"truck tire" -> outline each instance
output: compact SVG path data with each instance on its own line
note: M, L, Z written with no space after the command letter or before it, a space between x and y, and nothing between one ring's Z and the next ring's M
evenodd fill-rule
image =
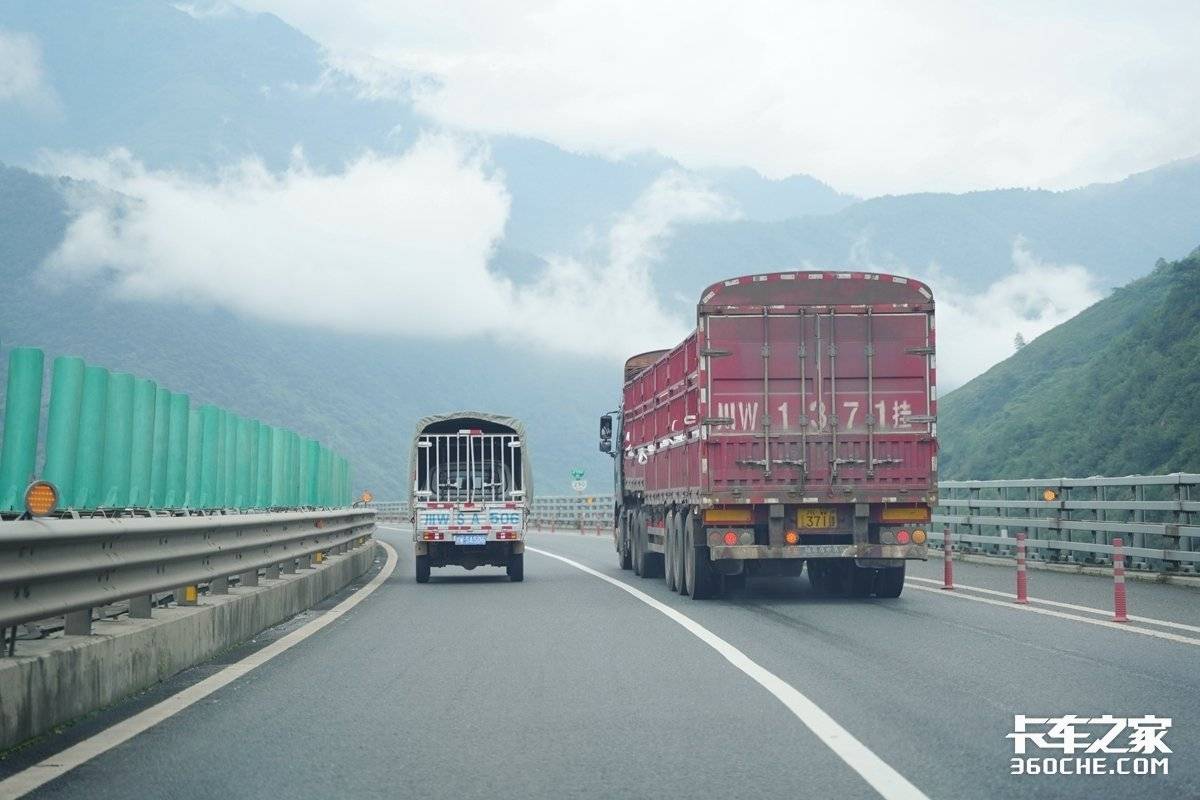
M639 512L638 519L635 556L635 573L644 578L654 578L661 577L663 564L662 555L649 550L648 531L648 512Z
M425 583L429 582L431 570L428 555L417 555L415 558L415 578L417 583Z
M707 546L696 546L698 536L693 516L689 515L689 524L685 533L684 562L685 581L687 585L687 593L693 599L706 599L713 596L716 586L716 576L711 566Z
M860 598L869 597L872 593L875 581L875 569L859 567L851 561L848 565L848 594L852 597Z
M643 540L642 531L644 523L644 515L640 509L632 515L629 528L632 568L635 575L642 577L643 557Z
M902 566L880 569L876 577L875 588L876 595L881 598L896 598L901 595L904 585L906 565L902 564Z
M630 548L630 513L622 510L619 523L617 549L620 569L625 570L632 570L633 564Z
M814 595L819 596L825 596L831 593L831 583L829 570L822 560L813 559L809 559L806 564L810 586Z
M506 571L508 576L512 582L523 582L523 553L509 555L507 560Z
M677 591L677 564L675 556L675 546L677 538L677 531L679 516L676 512L670 512L667 517L665 528L664 567L664 575L667 588L671 591Z

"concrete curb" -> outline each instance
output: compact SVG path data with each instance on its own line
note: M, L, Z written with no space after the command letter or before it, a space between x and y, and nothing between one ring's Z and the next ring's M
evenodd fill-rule
M323 563L276 580L261 579L258 587L232 587L226 595L203 595L199 606L155 609L153 619L121 619L95 622L91 636L66 636L18 643L16 657L0 659L0 751L156 684L319 603L370 569L377 551L373 539L367 545L327 558Z
M1200 590L1200 576L1192 576L1132 570L1127 568L1125 575L1127 580L1173 585ZM1112 568L1091 565L1055 563L1027 560L1026 565L1028 569L1097 576L1112 577ZM966 554L956 551L953 555L953 560L979 564L1015 566L1015 559L1001 556L994 556L979 554ZM933 553L942 551L931 551L930 561L939 560L933 558Z

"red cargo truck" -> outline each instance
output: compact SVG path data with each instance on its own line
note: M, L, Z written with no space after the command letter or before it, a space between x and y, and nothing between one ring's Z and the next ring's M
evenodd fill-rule
M734 278L709 286L699 299L696 330L674 349L638 354L626 362L623 401L617 415L614 447L612 414L601 419L601 449L615 456L615 540L621 566L646 577L664 576L670 588L700 599L747 575L799 575L805 563L816 592L895 597L902 592L906 559L927 559L927 528L936 498L936 387L934 357L934 300L928 287L913 279L876 273L815 271L778 273Z

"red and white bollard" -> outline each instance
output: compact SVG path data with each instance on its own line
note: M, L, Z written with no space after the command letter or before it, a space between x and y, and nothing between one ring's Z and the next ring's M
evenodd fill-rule
M1114 603L1114 622L1128 622L1124 563L1123 542L1122 538L1114 538L1112 543L1113 549Z
M1027 585L1026 556L1026 533L1016 533L1016 561L1017 565L1016 588L1016 597L1015 602L1019 604L1028 604Z
M953 567L951 537L949 529L943 529L944 576L943 590L953 590Z

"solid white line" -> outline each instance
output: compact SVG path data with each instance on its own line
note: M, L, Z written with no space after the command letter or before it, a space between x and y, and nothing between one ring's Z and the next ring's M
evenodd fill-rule
M1029 596L1029 602L1107 616L1111 616L1114 612L1110 609L1101 609ZM1200 633L1200 627L1166 620L1129 615L1129 620L1160 626ZM954 587L991 595L1010 598L1014 597L1013 593L961 584L956 582ZM940 586L943 581L932 579L910 576L907 581L916 581Z
M1200 640L1171 633L1144 628L1125 623L1119 623L1055 611L1030 605L1021 605L1008 601L1003 601L927 586L908 584L908 588L931 593L946 598L964 599L996 606L1016 611L1027 612L1095 625L1125 632L1140 634L1179 643L1200 646Z
M168 698L0 782L0 800L18 798L138 735L206 697L313 635L360 603L390 577L397 563L397 554L394 548L382 541L377 541L386 551L386 561L380 572L366 584L336 606L271 644Z
M927 796L858 740L811 700L782 679L755 662L737 648L689 617L626 583L599 572L571 559L537 548L527 546L526 550L558 560L621 589L676 622L716 651L734 666L765 688L789 709L795 716L886 800L928 800Z

